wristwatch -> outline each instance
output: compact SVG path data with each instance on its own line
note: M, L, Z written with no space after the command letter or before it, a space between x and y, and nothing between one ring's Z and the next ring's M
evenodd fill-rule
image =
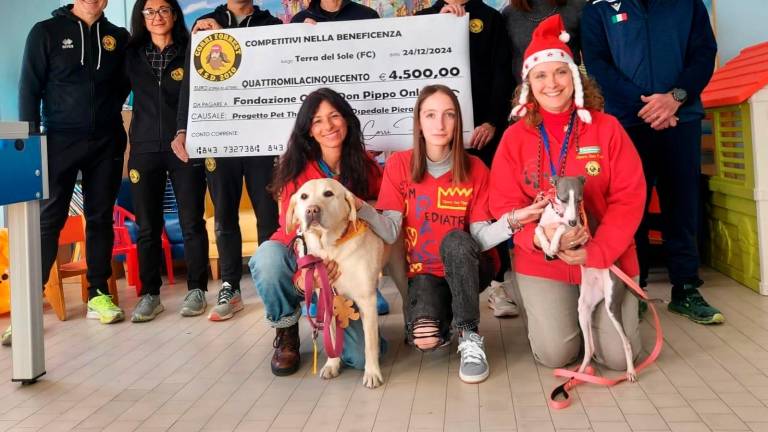
M670 92L674 100L682 104L683 102L684 104L687 99L687 91L681 88L673 88Z

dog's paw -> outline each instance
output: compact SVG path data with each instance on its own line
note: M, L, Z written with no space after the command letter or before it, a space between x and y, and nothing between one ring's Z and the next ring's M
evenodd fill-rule
M381 386L383 383L383 379L380 371L365 371L363 377L363 385L368 388L372 389Z
M627 374L627 381L634 383L635 383L638 381L638 377L637 373L633 370L634 371L628 371Z
M320 377L323 379L332 379L340 375L340 363L339 359L335 359L336 361L332 361L333 359L329 359L323 367L320 372Z

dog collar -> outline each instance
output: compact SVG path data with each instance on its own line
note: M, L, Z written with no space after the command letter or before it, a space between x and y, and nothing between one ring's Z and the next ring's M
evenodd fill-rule
M363 221L350 221L341 237L335 242L336 246L340 245L344 243L365 232L368 228L368 224Z

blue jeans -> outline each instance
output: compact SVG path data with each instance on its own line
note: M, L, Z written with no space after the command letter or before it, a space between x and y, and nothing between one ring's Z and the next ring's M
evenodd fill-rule
M266 318L272 327L283 328L297 324L301 314L300 304L303 299L293 285L293 277L297 268L296 257L286 246L279 242L270 240L261 244L254 255L249 261L249 266L254 285L264 304ZM342 363L346 366L361 370L365 367L364 344L364 336L361 320L353 320L345 330L344 348L341 357ZM387 345L380 332L380 356L386 351Z

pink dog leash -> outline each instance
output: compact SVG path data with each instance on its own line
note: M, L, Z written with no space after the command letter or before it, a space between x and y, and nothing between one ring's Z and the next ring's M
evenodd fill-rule
M551 394L548 403L551 409L562 409L567 407L571 404L571 400L568 391L580 384L586 382L604 386L612 386L626 380L626 375L615 379L610 379L594 375L594 368L588 367L585 373L580 373L566 369L557 369L553 372L555 376L569 378L566 382L554 389ZM656 332L656 338L654 347L649 356L640 363L635 369L638 373L650 365L657 359L661 352L663 344L663 334L658 313L653 303L651 303L647 294L633 279L628 276L621 270L617 266L613 265L609 269L626 284L637 295L646 301L653 315Z
M313 345L319 331L323 330L323 341L327 356L331 358L337 358L342 355L344 343L344 329L336 322L336 342L335 347L331 339L330 324L334 318L333 309L334 293L329 280L326 268L322 259L313 255L306 255L297 259L298 269L305 269L304 292L305 302L308 309L311 304L314 284L314 276L316 271L320 281L320 287L317 305L317 317L315 321L307 312L307 318L313 330ZM316 373L316 366L313 366L313 373ZM316 364L316 348L315 351L315 360L313 364Z

